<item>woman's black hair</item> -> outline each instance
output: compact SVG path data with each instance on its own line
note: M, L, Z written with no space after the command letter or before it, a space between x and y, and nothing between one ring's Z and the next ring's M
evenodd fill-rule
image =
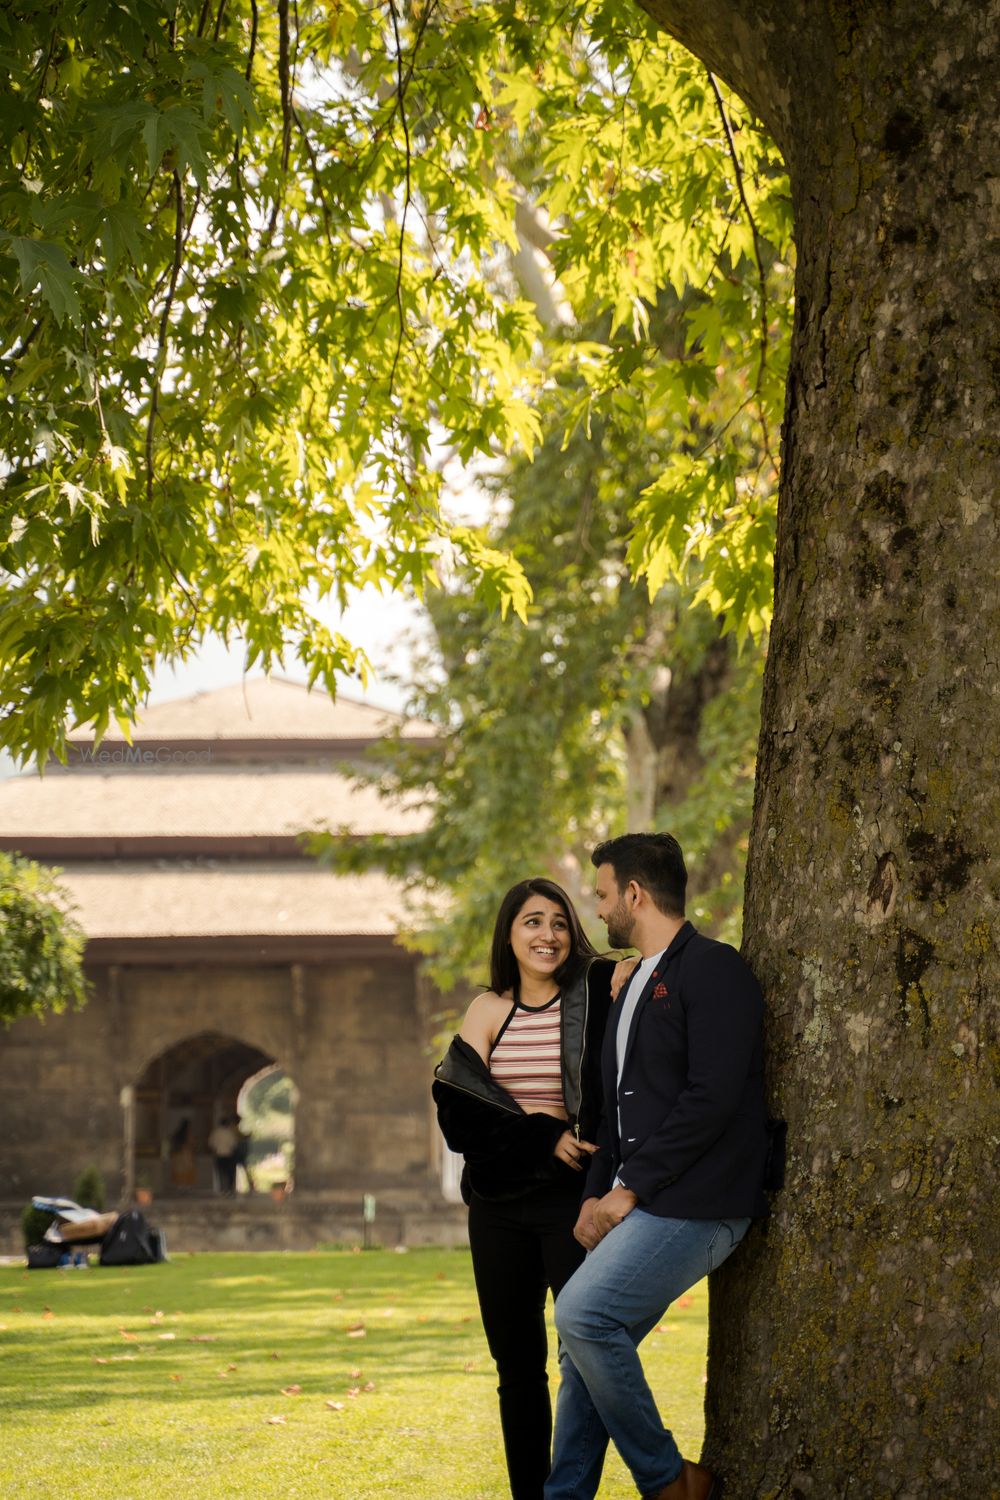
M494 928L490 959L490 987L497 996L509 991L516 995L519 987L519 968L510 943L510 936L515 917L532 895L542 896L562 907L569 927L570 950L564 963L553 974L560 983L574 973L584 960L598 956L597 951L588 939L572 902L564 890L556 883L544 877L533 877L522 880L510 888L502 900Z

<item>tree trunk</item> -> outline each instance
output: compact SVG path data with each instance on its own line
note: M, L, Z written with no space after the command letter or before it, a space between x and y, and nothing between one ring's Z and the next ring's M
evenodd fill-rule
M1000 1019L997 933L1000 715L997 452L1000 415L998 4L975 0L873 5L651 0L656 17L743 92L776 133L792 169L799 260L796 325L787 405L776 570L776 612L767 668L745 925L745 951L766 992L772 1102L789 1121L789 1174L772 1216L713 1281L706 1460L726 1474L730 1500L1000 1497Z

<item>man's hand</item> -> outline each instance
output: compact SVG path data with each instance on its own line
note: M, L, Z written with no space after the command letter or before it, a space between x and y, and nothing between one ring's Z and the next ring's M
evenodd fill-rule
M635 1193L623 1186L615 1186L600 1200L587 1200L584 1207L593 1202L592 1225L598 1241L621 1222L635 1208L639 1201Z
M599 1241L600 1237L596 1232L593 1222L594 1211L600 1200L595 1197L584 1200L573 1232L574 1236L588 1251L593 1249Z

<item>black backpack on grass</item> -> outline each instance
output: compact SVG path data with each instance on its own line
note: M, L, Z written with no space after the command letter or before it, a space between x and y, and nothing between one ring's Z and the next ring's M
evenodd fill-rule
M64 1244L43 1240L27 1247L27 1269L48 1269L57 1267L66 1249Z
M148 1226L144 1217L137 1209L131 1209L119 1216L102 1241L100 1252L100 1264L105 1266L150 1264L164 1260L162 1237Z

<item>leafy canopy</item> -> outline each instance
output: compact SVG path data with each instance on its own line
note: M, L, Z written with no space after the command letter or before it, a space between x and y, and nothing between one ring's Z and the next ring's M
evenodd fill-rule
M670 580L653 600L630 577L628 501L652 481L662 464L663 442L614 409L561 442L565 410L577 400L579 382L550 391L539 411L546 435L532 462L518 457L491 479L491 538L523 566L534 596L527 623L498 619L476 598L471 577L460 575L427 600L434 634L410 686L409 711L436 726L433 745L401 733L382 743L365 776L389 799L424 807L427 827L405 836L318 838L312 847L339 870L386 868L406 882L412 901L409 941L428 956L428 971L445 991L460 979L485 980L485 945L502 895L514 879L534 871L558 878L576 899L590 888L589 852L600 839L631 826L668 826L680 836L692 875L693 916L729 938L738 937L742 866L751 804L763 651L719 640L717 621L705 604L691 608L692 590ZM651 322L662 343L681 314L671 293L653 313ZM643 770L650 776L649 798L636 797Z
M3 402L0 651L7 693L0 742L22 756L62 746L64 716L98 725L135 714L155 659L183 656L209 631L245 639L248 663L271 664L292 649L331 691L338 671L365 672L364 657L320 618L320 605L368 582L425 593L453 560L471 570L486 603L527 619L531 592L521 565L471 526L450 523L442 507L444 458L471 462L539 442L538 404L553 383L580 382L569 426L613 409L665 437L662 470L629 504L629 567L646 575L650 593L695 569L704 600L737 632L762 630L769 610L776 418L788 308L789 196L776 150L698 65L631 8L593 3L327 0L294 8L248 0L19 1L0 13L0 57L7 85L0 95L0 398ZM543 255L563 311L552 331L505 271L521 213L542 229ZM648 309L669 285L685 308L675 347L662 351L649 338ZM577 336L597 306L609 312L603 338Z

